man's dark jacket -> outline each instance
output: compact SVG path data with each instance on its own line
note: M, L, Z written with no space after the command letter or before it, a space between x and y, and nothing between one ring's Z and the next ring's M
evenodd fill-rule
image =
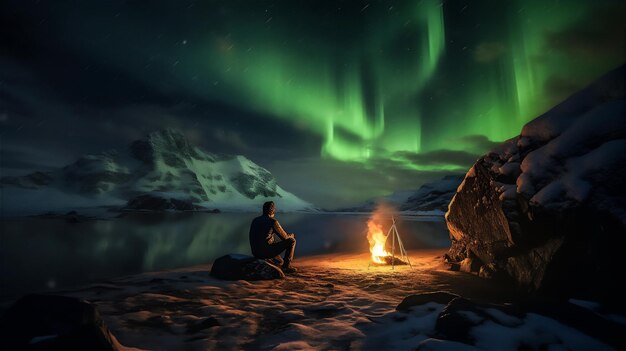
M253 255L258 256L259 252L256 250L262 250L269 247L274 241L274 233L283 240L289 240L289 235L284 230L276 219L264 214L258 217L254 218L251 224L249 234L251 247Z

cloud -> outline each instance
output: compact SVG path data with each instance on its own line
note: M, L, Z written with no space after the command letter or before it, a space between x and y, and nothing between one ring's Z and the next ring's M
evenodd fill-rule
M566 97L570 95L581 88L581 84L569 77L552 76L545 80L544 87L544 92L548 98L549 101L556 103Z
M494 61L501 57L506 51L506 47L502 43L498 42L482 42L476 46L473 57L476 62L483 63L489 63Z
M402 167L406 161L418 167L429 169L435 169L439 168L448 170L454 168L463 171L470 167L480 156L486 154L488 151L501 144L501 141L492 141L487 136L478 134L471 134L449 140L452 144L461 146L461 150L442 149L423 152L400 151L393 153L389 159L380 159L371 161L379 167L390 167L390 163L394 163L394 167Z
M57 168L61 165L69 163L69 159L51 150L41 150L37 148L20 145L5 145L0 150L0 177L5 176L20 176L31 173L35 171L48 171Z
M469 167L478 159L479 155L465 151L447 150L436 150L423 153L418 153L402 151L394 153L395 158L396 157L402 158L408 161L421 166L448 166Z
M307 158L288 160L278 159L267 164L266 168L276 176L278 183L285 189L318 206L329 209L343 208L359 204L369 199L387 195L400 190L416 190L425 183L438 179L451 173L447 171L419 171L408 169L403 163L384 159L374 160L368 164L353 162L344 162L331 159Z
M466 145L466 149L469 149L478 153L485 153L498 145L502 142L492 141L486 136L478 134L468 135L462 137L457 140Z
M559 31L554 31L546 33L547 50L557 50L571 57L578 57L590 60L596 61L600 58L604 59L617 57L623 60L626 29L626 4L622 3L614 3L600 6L589 11L578 21L567 27Z
M220 128L213 130L213 136L215 140L222 143L233 147L239 151L245 151L249 149L249 147L242 137L243 136L239 133L231 130L227 130Z

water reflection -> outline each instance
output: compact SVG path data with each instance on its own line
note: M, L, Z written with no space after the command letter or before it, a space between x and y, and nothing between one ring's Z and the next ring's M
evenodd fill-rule
M235 252L249 254L248 230L253 214L207 214L179 213L175 214L135 214L113 220L92 221L70 224L62 220L40 219L4 220L0 222L0 261L1 287L0 298L5 299L27 292L57 289L129 274L187 266L211 262L215 258L226 253ZM355 215L309 214L282 214L277 217L288 232L296 232L298 241L296 255L354 251L366 252L369 246L365 237L367 217ZM442 247L449 245L447 230L443 221L424 221L405 218L397 223L407 249Z

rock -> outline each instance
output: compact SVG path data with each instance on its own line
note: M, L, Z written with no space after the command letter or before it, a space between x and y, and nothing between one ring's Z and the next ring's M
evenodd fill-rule
M118 350L118 343L105 324L95 306L89 302L70 297L50 295L26 295L12 305L2 318L1 327L3 350L44 350L55 351L78 350L113 351Z
M183 200L172 198L169 199L149 194L144 194L131 199L127 203L123 210L137 210L160 211L170 210L181 211L193 211L203 208L193 204L191 201Z
M94 195L106 193L112 191L118 186L132 179L132 174L118 163L119 159L119 154L113 150L95 155L85 155L81 157L73 163L62 168L59 173L54 174L54 178L63 183L63 190L85 195Z
M477 346L479 340L475 340L476 335L483 335L486 326L495 330L514 330L518 328L533 328L534 333L546 335L542 338L537 338L535 346L519 344L518 350L525 348L532 349L550 349L551 344L555 342L555 337L547 337L554 332L554 328L541 329L540 325L532 326L528 324L530 320L536 320L537 315L551 319L563 325L561 328L569 327L572 331L576 331L601 341L618 349L623 342L623 326L589 310L565 301L551 300L530 300L509 304L500 304L480 303L460 297L457 297L448 303L437 318L435 325L435 334L438 339L458 342ZM474 332L473 328L482 328L483 332ZM531 317L529 313L536 315Z
M488 277L497 272L497 276L509 279L529 291L552 295L590 297L601 299L618 298L626 293L626 285L622 279L616 279L615 267L620 267L622 254L626 243L626 164L626 92L623 78L626 73L626 66L622 66L524 126L520 136L507 141L479 159L466 175L450 204L445 217L452 242L448 255L450 262L460 262L463 271L476 257L485 268L479 271L480 276Z
M495 269L493 264L490 264L486 265L482 265L480 268L478 273L479 277L489 279L494 278L496 275Z
M451 301L459 296L451 293L440 291L441 292L424 293L420 294L410 295L404 298L402 302L396 307L396 310L401 311L408 311L412 307L422 305L428 303L433 302L441 304L447 304Z
M210 274L218 279L229 280L267 280L284 278L285 276L281 269L261 259L257 259L251 256L236 254L228 254L215 260L212 266Z
M74 224L83 222L85 221L99 219L96 217L83 215L74 210L67 212L64 214L49 212L34 216L35 217L43 219L64 219L68 223Z
M435 326L435 331L439 337L448 340L456 341L468 344L473 344L474 340L470 335L470 331L472 327L482 322L484 319L477 315L475 306L468 300L459 297L451 301L438 316Z
M466 272L469 273L474 273L478 272L481 266L481 262L477 259L469 258L471 257L467 257L461 261L460 266L460 271Z

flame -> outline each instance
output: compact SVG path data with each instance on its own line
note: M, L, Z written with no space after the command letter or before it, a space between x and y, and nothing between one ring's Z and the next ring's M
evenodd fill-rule
M367 238L369 242L370 246L370 250L372 257L372 261L375 263L385 263L384 257L392 255L385 249L386 236L383 234L382 225L377 223L376 220L378 216L376 215L367 222L368 228Z

